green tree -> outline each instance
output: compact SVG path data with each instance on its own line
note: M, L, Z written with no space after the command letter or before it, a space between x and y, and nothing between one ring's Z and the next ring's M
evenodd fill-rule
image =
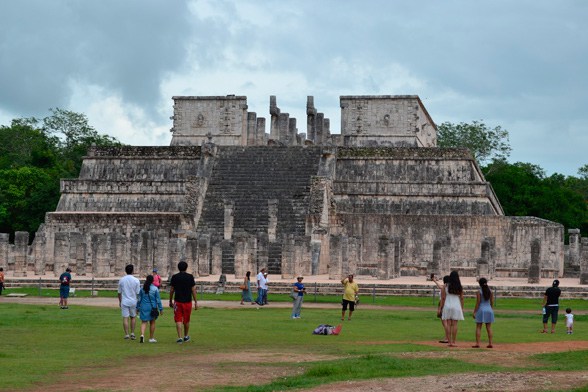
M122 145L116 138L106 135L98 133L89 123L87 117L83 114L58 108L50 109L52 115L44 118L42 121L42 129L45 134L54 136L58 138L62 159L62 163L65 169L71 177L77 177L80 169L83 158L86 154L90 146L95 145L101 147Z
M13 120L11 127L4 126L0 126L0 169L16 168L24 166L30 166L48 168L53 167L57 164L59 151L57 138L49 137L41 131L24 122Z
M440 147L466 147L471 151L478 163L482 164L494 160L506 160L510 154L511 150L508 131L499 127L491 128L481 121L474 121L471 123L466 123L462 122L458 124L445 122L438 126L437 139L437 145Z
M48 170L29 166L19 167L0 171L0 232L28 231L30 233L34 233L43 221L46 212L55 210L59 197L59 181Z
M91 145L104 146L122 145L119 141L112 137L100 134L89 124L85 115L61 109L50 109L52 115L40 120L36 118L26 118L14 119L9 126L0 126L0 232L13 233L20 230L29 231L32 235L44 220L45 212L54 211L60 196L59 188L60 178L78 176L83 157Z
M486 179L491 183L496 194L503 207L506 215L517 216L533 216L561 223L567 228L579 228L583 231L587 229L586 224L588 217L588 207L581 194L569 187L569 178L557 173L547 178L543 169L536 165L525 163L510 164L504 161L495 161L484 169L488 172Z

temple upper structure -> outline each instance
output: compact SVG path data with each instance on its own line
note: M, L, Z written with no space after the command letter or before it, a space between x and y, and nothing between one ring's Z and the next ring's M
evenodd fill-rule
M468 149L437 147L437 128L417 95L341 96L341 133L331 133L330 120L316 108L313 96L306 101L306 130L278 106L276 96L270 96L268 119L249 111L246 96L175 96L171 146L147 147L132 146L89 149L78 178L61 181L61 198L55 212L48 213L31 246L26 232L17 232L14 244L8 243L8 235L0 234L0 266L14 276L58 274L69 266L76 274L106 277L123 275L125 264L134 263L137 273L144 274L157 267L162 275L172 274L178 261L185 260L196 275L233 274L240 279L245 272L267 267L270 273L285 276L328 274L333 280L348 272L386 280L402 275L444 275L455 269L465 276L500 276L527 277L531 283L542 277L588 276L588 243L573 232L572 258L564 265L563 225L532 217L506 217L497 197Z

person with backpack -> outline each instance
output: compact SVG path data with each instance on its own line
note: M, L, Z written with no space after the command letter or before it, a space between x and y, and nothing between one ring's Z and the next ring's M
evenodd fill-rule
M70 289L70 283L72 278L71 274L71 270L68 266L65 271L65 272L61 274L59 279L60 283L60 300L59 304L61 309L68 309L68 300Z
M302 283L303 277L298 275L297 282L293 284L293 296L294 296L293 300L292 319L300 319L301 306L302 306L304 295L306 292L304 284Z

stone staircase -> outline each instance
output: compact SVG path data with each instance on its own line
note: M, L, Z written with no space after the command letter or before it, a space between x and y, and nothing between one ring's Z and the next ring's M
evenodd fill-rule
M200 234L210 234L211 243L223 242L225 230L225 207L232 208L233 223L232 230L233 234L246 234L254 236L271 231L270 220L273 213L276 219L275 232L276 239L286 235L305 236L305 226L308 209L311 177L317 175L321 151L321 147L270 147L264 146L250 147L221 146L218 151L210 179L197 231ZM268 252L268 267L270 273L281 273L281 246L270 241ZM233 273L230 250L223 245L223 273ZM273 202L275 211L271 211Z

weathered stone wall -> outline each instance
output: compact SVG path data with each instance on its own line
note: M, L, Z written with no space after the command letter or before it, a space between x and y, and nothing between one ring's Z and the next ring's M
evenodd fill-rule
M227 96L203 96L199 97L189 96L173 97L174 103L173 126L172 130L173 134L171 146L186 145L200 145L208 140L208 135L212 136L214 143L221 145L247 145L247 122L248 118L246 97L229 95Z
M8 235L0 235L0 265L14 276L58 274L68 266L77 274L105 277L122 275L125 264L134 263L140 276L157 266L163 276L173 273L179 260L185 260L196 275L233 274L239 276L265 266L272 273L288 276L328 273L333 280L348 272L386 279L401 275L445 274L454 268L467 276L556 277L564 273L563 226L539 219L505 217L498 200L470 153L463 149L436 149L436 127L417 96L341 96L342 135L330 135L330 122L315 107L311 96L307 102L307 133L298 133L296 120L280 110L275 97L270 98L270 134L265 133L265 119L247 111L246 97L221 97L174 97L174 133L171 147L128 147L92 148L85 159L78 179L62 180L62 195L56 212L49 213L30 247L28 233L17 232L14 244L8 244ZM567 271L574 267L586 277L585 247L578 234L568 253Z
M124 274L124 265L135 264L137 274L145 275L156 265L164 276L170 271L174 271L175 267L181 256L181 251L177 231L181 224L181 215L177 213L152 213L148 214L114 213L56 213L47 214L46 223L37 234L34 245L40 245L35 248L34 256L39 262L32 274L45 274L54 273L57 277L68 265L77 275L93 275L99 277L118 276Z
M388 263L398 263L398 269L392 270L395 275L424 275L431 270L430 264L434 261L436 242L441 241L438 245L440 251L445 248L444 253L440 255L440 264L432 272L442 275L458 269L463 276L477 276L478 265L483 257L483 244L490 243L493 256L485 260L489 265L489 277L500 276L526 277L531 259L531 244L533 240L540 239L542 243L541 252L541 276L546 277L558 276L562 270L563 250L562 234L563 226L534 218L518 218L499 216L449 216L358 214L337 214L332 217L331 235L340 237L338 242L354 240L361 251L356 253L355 268L368 275L379 276L378 270L386 264L382 262L382 247L391 244L399 247L400 262L394 260L392 251L388 250Z
M407 214L443 215L447 214L470 215L503 215L502 209L489 183L485 181L475 161L466 149L415 148L388 148L384 147L370 148L347 148L338 147L337 151L336 178L333 185L333 192L338 212L358 213Z
M346 146L379 146L416 147L427 147L436 146L436 126L429 116L418 96L341 96L340 103L342 111L341 118L341 135Z

